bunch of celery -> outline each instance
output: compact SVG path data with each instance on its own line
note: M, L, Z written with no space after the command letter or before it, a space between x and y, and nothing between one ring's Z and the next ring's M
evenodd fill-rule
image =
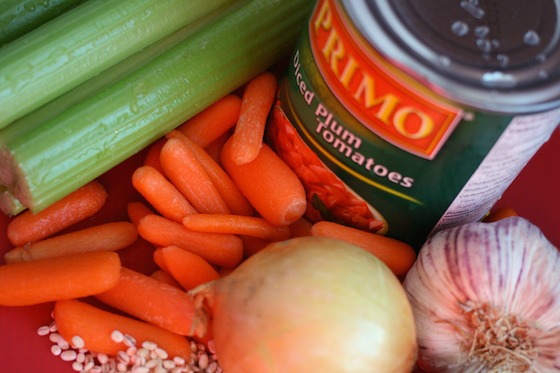
M182 13L183 25L154 37L151 30L137 25L142 17L121 20L121 28L115 25L110 30L102 26L93 37L99 38L102 51L100 58L114 59L90 70L89 62L77 66L86 70L75 74L79 79L65 77L55 66L63 65L66 59L79 58L82 52L74 51L63 41L51 45L50 53L44 50L42 56L52 57L30 74L40 79L26 79L25 67L18 68L16 63L6 69L2 61L19 60L19 65L35 67L26 44L21 45L20 59L14 57L19 53L0 51L0 118L7 127L0 131L0 182L5 194L9 194L33 211L41 210L129 157L271 65L289 52L304 24L312 5L310 0L268 0L212 1L179 0L175 7L167 6L177 0L92 0L62 15L64 23L72 24L60 30L52 26L58 18L47 24L62 41L70 33L84 33L78 21L70 22L68 18L86 21L82 14L89 4L102 3L120 10L119 15L133 10L121 4L142 3L145 8L141 12L147 19L154 13L147 11L150 2L159 14L165 9L170 13ZM171 42L165 36L196 20L197 24ZM130 35L129 23L143 41L131 49L125 35ZM105 9L91 6L100 13L98 20L103 25L111 16ZM34 36L32 32L7 46L12 48L28 36ZM25 100L30 95L43 96L49 90L47 97ZM37 102L48 103L49 107L39 109ZM169 16L161 19L160 23L170 23ZM167 39L166 47L158 48L161 42ZM143 52L158 49L147 57ZM37 114L33 110L44 110L45 115ZM68 70L81 70L74 66ZM11 95L4 94L11 89Z

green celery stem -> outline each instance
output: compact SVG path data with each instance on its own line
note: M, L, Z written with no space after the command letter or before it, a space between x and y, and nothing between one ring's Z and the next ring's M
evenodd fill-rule
M0 130L0 147L36 128L81 101L96 94L150 62L204 26L208 24L217 17L232 9L232 5L227 5L202 17L130 56L76 87L50 101L46 104L26 115L16 120Z
M7 186L12 194L32 211L39 211L118 164L164 135L220 98L236 89L289 53L293 47L314 2L307 0L253 0L201 30L140 69L119 81L109 88L75 105L39 127L0 148L0 184Z
M204 15L234 0L91 0L59 16L0 49L0 128L38 108L53 99L100 73L111 66Z

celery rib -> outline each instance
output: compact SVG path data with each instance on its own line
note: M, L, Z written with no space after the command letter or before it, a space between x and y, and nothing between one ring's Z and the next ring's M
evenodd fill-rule
M0 129L18 118L38 108L49 101L73 88L125 58L204 15L233 0L89 0L89 1L59 16L0 49Z
M196 33L140 69L106 89L70 108L41 126L3 146L0 150L0 183L6 186L22 203L33 211L39 211L121 162L225 95L234 90L290 52L303 26L313 3L307 0L252 0Z
M14 139L38 127L74 105L106 88L140 68L174 46L205 25L209 24L213 20L229 11L239 4L227 4L204 16L130 56L76 87L50 101L46 104L26 115L16 120L0 130L0 145L8 143Z

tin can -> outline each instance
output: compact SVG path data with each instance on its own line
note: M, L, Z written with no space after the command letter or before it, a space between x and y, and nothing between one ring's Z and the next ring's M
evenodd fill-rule
M306 187L308 202L307 217L313 221L329 220L397 238L419 248L428 236L438 230L482 219L560 122L560 60L558 4L553 1L403 0L319 0L290 60L268 128L267 139L276 152L294 169Z

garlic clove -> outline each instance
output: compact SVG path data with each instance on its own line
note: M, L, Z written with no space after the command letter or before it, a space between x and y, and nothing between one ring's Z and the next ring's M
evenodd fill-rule
M519 217L512 217L492 223L473 223L439 232L432 236L421 249L416 262L405 278L404 285L414 312L419 348L419 365L426 371L448 372L523 371L547 372L560 371L560 253L544 236L541 231L527 220Z

